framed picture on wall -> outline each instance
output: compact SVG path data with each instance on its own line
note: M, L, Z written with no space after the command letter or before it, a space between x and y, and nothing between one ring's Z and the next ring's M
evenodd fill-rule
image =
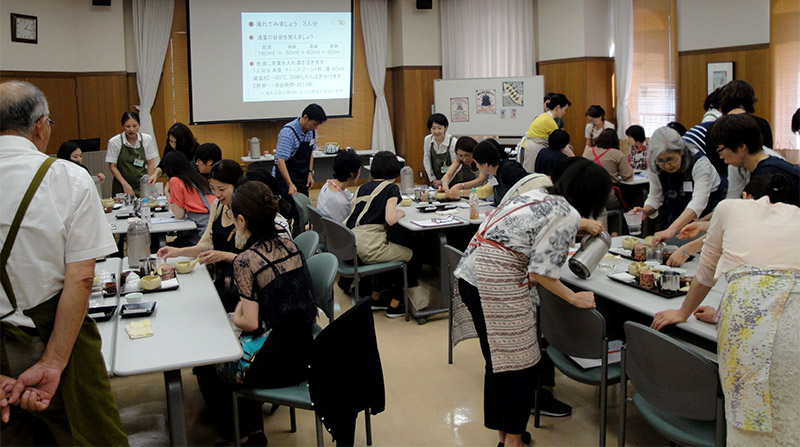
M707 93L709 94L718 88L723 86L734 79L734 62L716 62L707 64Z

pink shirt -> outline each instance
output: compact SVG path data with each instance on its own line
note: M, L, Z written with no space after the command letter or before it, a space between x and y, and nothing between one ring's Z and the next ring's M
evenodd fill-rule
M715 209L703 247L700 262L695 278L704 285L712 287L722 275L735 268L746 265L767 269L791 270L800 272L800 208L784 203L771 204L767 196L757 200L731 199L722 201Z
M187 188L182 180L176 176L169 179L170 197L170 203L173 203L188 212L201 213L209 213L202 201L197 190ZM215 196L211 194L205 194L209 204L214 203Z

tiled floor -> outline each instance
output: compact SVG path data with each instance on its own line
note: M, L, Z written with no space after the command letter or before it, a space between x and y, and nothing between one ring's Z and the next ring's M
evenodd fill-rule
M387 319L382 312L374 312L376 327L386 386L386 410L372 418L374 445L415 446L440 445L493 446L497 444L497 434L482 426L482 386L484 365L477 340L466 340L455 349L453 365L447 364L447 319L445 315L433 318L420 327L415 321L405 322L402 318ZM140 376L113 378L112 385L131 444L137 446L165 445L170 441L166 427L166 405L163 378L160 373ZM557 397L573 406L573 415L563 418L542 418L542 426L535 430L532 417L527 428L533 435L533 445L598 445L599 423L597 388L577 383L557 372L555 393ZM190 445L211 445L220 440L191 371L183 370L183 383ZM315 444L315 426L312 413L298 410L298 433L290 433L288 408L281 408L273 415L264 417L266 432L271 446L302 446ZM629 406L627 445L668 445L667 441L656 433L641 418L633 407ZM617 444L618 410L618 385L609 391L608 446ZM336 287L337 315L351 306L351 299ZM362 415L358 422L356 440L357 445L366 445ZM325 445L334 445L327 435ZM432 278L426 278L426 282L434 282Z

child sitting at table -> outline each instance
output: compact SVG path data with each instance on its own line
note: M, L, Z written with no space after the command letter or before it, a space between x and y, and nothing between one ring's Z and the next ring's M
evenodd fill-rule
M240 360L216 365L218 375L199 383L205 396L210 399L209 405L217 414L221 431L230 438L228 430L231 419L230 385L242 385L263 388L276 388L294 385L307 379L313 339L311 331L317 312L311 288L312 280L305 261L295 242L278 234L274 222L277 211L277 204L270 189L259 181L250 181L238 187L233 194L231 208L237 232L247 239L233 262L234 283L240 299L232 316L233 324L242 331L240 338L244 354ZM242 445L267 445L267 439L263 432L262 402L240 398L238 402L239 421Z
M350 204L354 196L354 194L346 189L347 187L355 184L361 173L361 158L352 150L340 151L335 157L333 165L333 179L328 179L321 189L317 201L316 209L321 215L329 218L337 222L343 222L350 215L351 209Z
M634 170L642 171L647 169L647 148L644 127L637 125L632 125L625 130L627 141L631 144L628 158L628 162Z

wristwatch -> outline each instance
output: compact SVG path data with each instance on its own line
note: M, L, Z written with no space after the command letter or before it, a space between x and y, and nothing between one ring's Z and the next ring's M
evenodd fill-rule
M310 169L309 172L310 174L314 174L316 172L312 169Z

